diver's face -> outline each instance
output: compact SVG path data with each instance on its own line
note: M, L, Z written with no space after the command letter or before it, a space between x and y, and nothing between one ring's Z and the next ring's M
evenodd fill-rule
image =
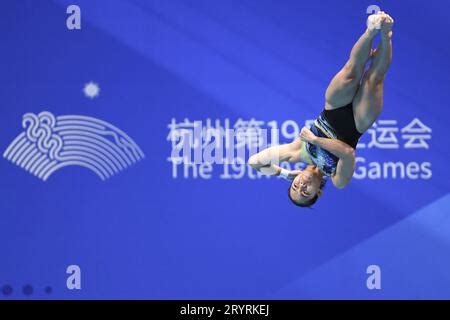
M299 203L303 203L307 202L313 198L319 192L321 183L321 177L320 173L316 167L309 166L298 174L293 181L291 185L290 191L290 195L293 200Z

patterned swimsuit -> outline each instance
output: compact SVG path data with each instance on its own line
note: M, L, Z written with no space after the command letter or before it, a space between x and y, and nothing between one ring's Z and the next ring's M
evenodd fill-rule
M330 110L324 109L317 119L314 122L310 129L316 136L325 138L336 139L346 143L355 149L358 141L362 134L357 130L354 117L352 103L348 104L348 105ZM301 151L301 155L312 164L314 164L327 176L333 176L336 172L337 165L339 158L328 151L316 145L309 143L304 143L304 150Z
M334 175L336 171L337 163L339 159L338 157L326 150L316 145L306 142L305 145L306 150L309 156L312 161L325 175L330 176ZM337 139L337 136L333 129L321 115L314 121L314 123L310 129L316 136L326 138Z

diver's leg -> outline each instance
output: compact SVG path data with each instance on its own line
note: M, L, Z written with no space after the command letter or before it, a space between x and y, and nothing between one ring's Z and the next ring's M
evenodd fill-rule
M383 21L380 34L381 38L377 49L370 66L364 76L359 89L353 101L353 105L356 127L360 133L364 133L375 122L382 110L384 80L392 60L392 30L393 20L390 16L386 15L388 17Z
M344 66L334 77L331 81L326 91L325 98L326 102L325 107L327 109L335 109L349 104L353 99L358 89L365 66L371 55L373 39L379 30L372 28L367 28L354 45L352 49L348 60ZM381 20L381 15L375 17Z

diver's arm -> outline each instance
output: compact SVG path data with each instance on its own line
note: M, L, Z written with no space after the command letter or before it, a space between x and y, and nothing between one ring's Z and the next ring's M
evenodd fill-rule
M300 150L302 142L300 139L297 139L291 143L287 144L273 146L266 149L258 153L251 156L248 161L248 164L257 170L268 175L279 175L281 171L281 167L275 164L284 161L299 161Z
M333 139L316 137L313 141L313 143L326 150L333 154L339 158L337 165L335 174L331 178L332 182L335 187L341 189L345 187L350 181L352 179L355 168L355 152L354 148L343 142L339 140Z
M328 151L333 154L339 158L337 165L336 171L335 175L331 178L334 185L338 188L344 188L349 182L352 179L355 168L355 150L349 145L342 141L334 139L324 138L318 137L313 134L308 128L303 128L300 136L303 141L306 141L316 145Z
M254 166L250 164L250 165L258 171L266 175L273 176L279 176L281 172L282 168L277 165L273 164L271 164L263 166Z
M333 185L337 188L341 189L345 187L350 181L352 179L355 168L355 152L354 148L343 142L339 140L333 139L316 137L313 143L337 156L339 159L337 163L336 172L331 178Z
M331 178L332 182L335 187L341 189L345 187L349 183L353 176L355 169L355 157L354 152L353 154L342 158L339 158L335 174Z
M304 127L300 134L300 138L304 141L314 144L328 151L340 159L343 158L347 158L352 156L352 154L354 158L354 148L342 141L335 139L324 138L315 136L313 132L309 128Z

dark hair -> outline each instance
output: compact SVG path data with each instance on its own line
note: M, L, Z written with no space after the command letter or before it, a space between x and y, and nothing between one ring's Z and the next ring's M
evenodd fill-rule
M289 185L288 192L288 196L292 203L297 206L302 207L311 207L317 200L319 196L320 191L322 191L327 181L326 177L323 177L320 185L319 190L315 196L311 199L308 201L303 203L299 203L297 202L293 199L292 198L290 194L291 185Z

